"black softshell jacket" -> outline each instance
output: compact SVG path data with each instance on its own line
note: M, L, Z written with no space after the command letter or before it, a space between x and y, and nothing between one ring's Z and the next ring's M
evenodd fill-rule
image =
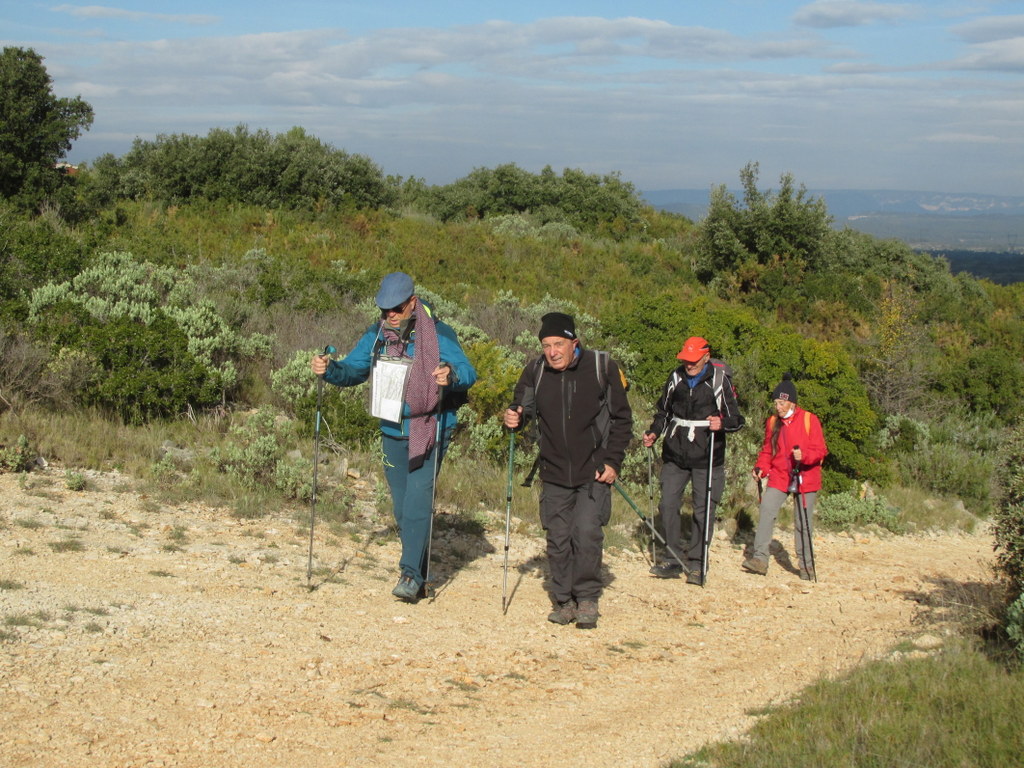
M616 363L609 359L604 390L597 374L594 351L583 350L570 367L563 371L556 371L545 364L534 397L534 409L529 407L529 392L535 386L537 366L533 361L526 366L514 390L514 404L524 404L524 417L530 418L534 410L539 424L540 479L564 487L576 488L594 480L596 472L603 464L620 470L632 433L632 416L621 374ZM607 441L602 440L600 418L603 400L607 395L610 420Z
M648 431L660 436L664 435L662 456L664 461L670 461L684 469L707 467L710 430L706 428L695 428L692 442L685 427L673 425L672 418L694 421L706 420L709 415L720 415L722 419L722 429L715 433L713 466L724 465L726 448L725 433L736 431L743 426L744 421L740 414L731 382L727 377L723 389L722 405L720 409L715 397L713 381L714 361L706 367L700 379L692 389L688 385L684 366L680 366L669 376L657 405L655 416Z

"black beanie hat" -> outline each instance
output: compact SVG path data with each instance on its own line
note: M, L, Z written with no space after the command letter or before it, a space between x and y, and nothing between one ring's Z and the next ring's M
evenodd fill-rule
M786 400L795 405L798 401L796 388L792 380L791 374L787 372L783 374L782 379L773 391L772 396L773 401L779 399Z
M542 340L548 337L556 336L571 339L576 339L575 325L573 317L564 313L556 312L552 312L544 315L541 319L541 327L537 337Z

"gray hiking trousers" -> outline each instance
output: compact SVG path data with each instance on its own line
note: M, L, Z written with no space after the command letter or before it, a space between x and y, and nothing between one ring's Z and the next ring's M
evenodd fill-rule
M770 546L778 513L788 494L777 489L768 487L764 492L759 510L759 519L754 542L753 556L770 562ZM810 568L808 544L813 533L813 514L817 492L801 493L801 498L807 512L808 530L804 532L802 519L796 507L796 494L794 494L794 535L795 553L802 567Z
M659 507L660 526L667 545L684 560L684 564L690 572L700 569L705 527L708 523L707 507L707 467L688 469L682 468L667 460L662 467L660 476L661 492ZM725 478L725 466L713 467L712 475L710 524L713 530L716 510L724 490ZM683 494L688 483L691 487L693 516L686 544L683 546L681 513ZM666 549L662 556L662 562L676 562Z

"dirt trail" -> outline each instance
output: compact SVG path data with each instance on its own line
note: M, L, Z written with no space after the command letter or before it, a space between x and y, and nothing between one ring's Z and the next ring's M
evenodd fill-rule
M237 521L221 510L192 505L162 510L111 476L91 477L86 492L66 491L61 473L34 473L27 484L10 475L0 476L0 634L0 766L267 766L598 766L659 766L709 740L737 734L753 723L747 712L789 699L806 684L885 653L903 639L942 637L943 604L992 579L992 541L988 535L948 535L895 538L821 536L816 539L819 583L807 584L775 563L764 579L740 571L742 552L725 540L715 540L707 589L651 578L640 551L609 551L609 578L598 629L587 631L548 624L541 538L515 535L511 546L510 610L501 614L503 523L485 538L440 525L434 548L438 574L450 576L433 600L410 606L391 598L398 543L363 543L319 533L316 559L340 573L314 577L315 590L306 588L307 538L292 520ZM60 542L78 540L79 552Z

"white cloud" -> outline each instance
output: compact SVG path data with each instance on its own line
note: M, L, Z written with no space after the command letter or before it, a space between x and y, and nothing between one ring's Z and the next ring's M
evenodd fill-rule
M969 173L1010 173L1024 162L1017 135L1024 135L1024 88L1018 78L978 73L987 66L1008 67L1018 60L1013 41L988 41L964 48L955 76L947 63L922 72L896 66L882 54L864 55L805 28L751 34L637 18L550 18L528 23L494 22L444 28L387 28L352 36L340 28L138 42L82 41L37 46L56 80L57 94L80 93L96 108L97 124L76 145L76 159L88 160L103 151L126 152L125 134L150 138L161 133L205 134L210 128L238 125L278 132L297 125L334 146L368 155L389 173L423 176L431 183L445 183L478 167L513 161L528 169L578 167L590 172L621 170L626 178L647 189L734 182L746 161L761 160L766 183L785 171L811 186L879 187L909 188L992 187L937 170L959 151L972 151ZM804 7L856 6L862 19L882 20L880 8L907 14L914 6L838 1ZM1019 177L999 183L1019 189Z
M1024 15L1011 15L1009 16L994 16L980 19L954 26L951 30L967 43L985 43L1024 37Z
M793 16L794 25L816 28L832 28L862 26L879 22L890 22L913 18L921 12L919 6L912 4L895 3L861 2L857 0L816 0L799 9Z
M945 65L950 69L1003 72L1024 72L1024 36L1011 39L1000 40L972 46L970 52Z
M964 133L938 133L922 137L923 141L937 143L970 144L997 144L1005 140L999 136Z
M167 23L180 23L193 26L203 26L217 23L221 20L218 16L195 14L169 14L141 12L105 6L92 5L88 6L81 6L65 4L51 8L52 12L62 13L81 18L98 19L123 19L131 21L157 21Z

